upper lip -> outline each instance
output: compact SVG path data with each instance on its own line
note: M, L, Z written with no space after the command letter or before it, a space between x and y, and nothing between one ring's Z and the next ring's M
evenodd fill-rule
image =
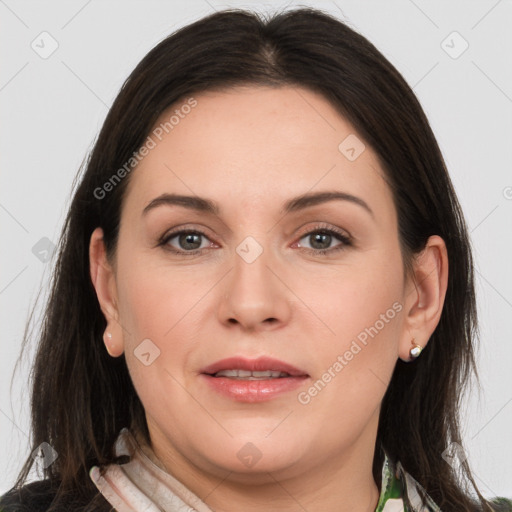
M285 372L292 376L307 376L308 374L304 371L282 361L268 357L261 357L254 359L250 359L240 356L236 356L220 360L208 366L204 367L200 372L203 373L212 375L222 370L239 369L250 371L276 371Z

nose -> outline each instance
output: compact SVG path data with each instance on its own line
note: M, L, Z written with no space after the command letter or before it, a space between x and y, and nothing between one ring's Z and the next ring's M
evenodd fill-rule
M293 294L285 284L288 279L283 266L269 252L264 250L256 258L254 253L247 258L243 245L233 257L233 268L226 278L218 311L219 319L224 325L231 326L236 325L248 331L261 331L275 329L289 322L291 315L291 309ZM250 244L244 248L254 251Z

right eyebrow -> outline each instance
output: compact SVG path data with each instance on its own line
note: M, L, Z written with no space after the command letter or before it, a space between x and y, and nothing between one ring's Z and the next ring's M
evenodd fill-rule
M219 215L220 209L216 203L210 200L196 196L190 196L174 194L164 193L151 201L144 209L142 213L143 216L147 214L150 210L163 205L176 205L206 213L217 215Z

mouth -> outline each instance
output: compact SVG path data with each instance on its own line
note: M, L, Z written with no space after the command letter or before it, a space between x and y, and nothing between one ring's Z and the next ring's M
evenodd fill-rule
M280 378L286 378L292 376L286 372L267 370L269 371L251 371L239 369L230 369L228 370L222 370L213 374L209 374L213 377L224 377L237 380L266 380Z
M269 400L277 396L301 386L310 377L306 372L287 363L272 358L262 357L253 360L240 357L224 359L206 367L201 370L201 375L213 390L224 396L240 402L257 402Z
M309 376L306 372L288 363L269 357L260 357L256 359L249 359L241 356L237 356L218 361L202 369L201 373L216 377L224 377L228 378L252 380Z

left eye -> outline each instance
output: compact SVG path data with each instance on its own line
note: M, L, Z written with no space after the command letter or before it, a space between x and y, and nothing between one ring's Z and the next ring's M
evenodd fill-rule
M310 247L305 247L306 248L319 251L323 251L327 250L332 249L331 243L337 239L341 242L336 247L337 249L339 245L343 245L343 243L348 244L348 239L342 235L328 230L323 230L319 231L314 231L307 234L298 241L303 248L304 246L301 240L306 240L310 243Z

